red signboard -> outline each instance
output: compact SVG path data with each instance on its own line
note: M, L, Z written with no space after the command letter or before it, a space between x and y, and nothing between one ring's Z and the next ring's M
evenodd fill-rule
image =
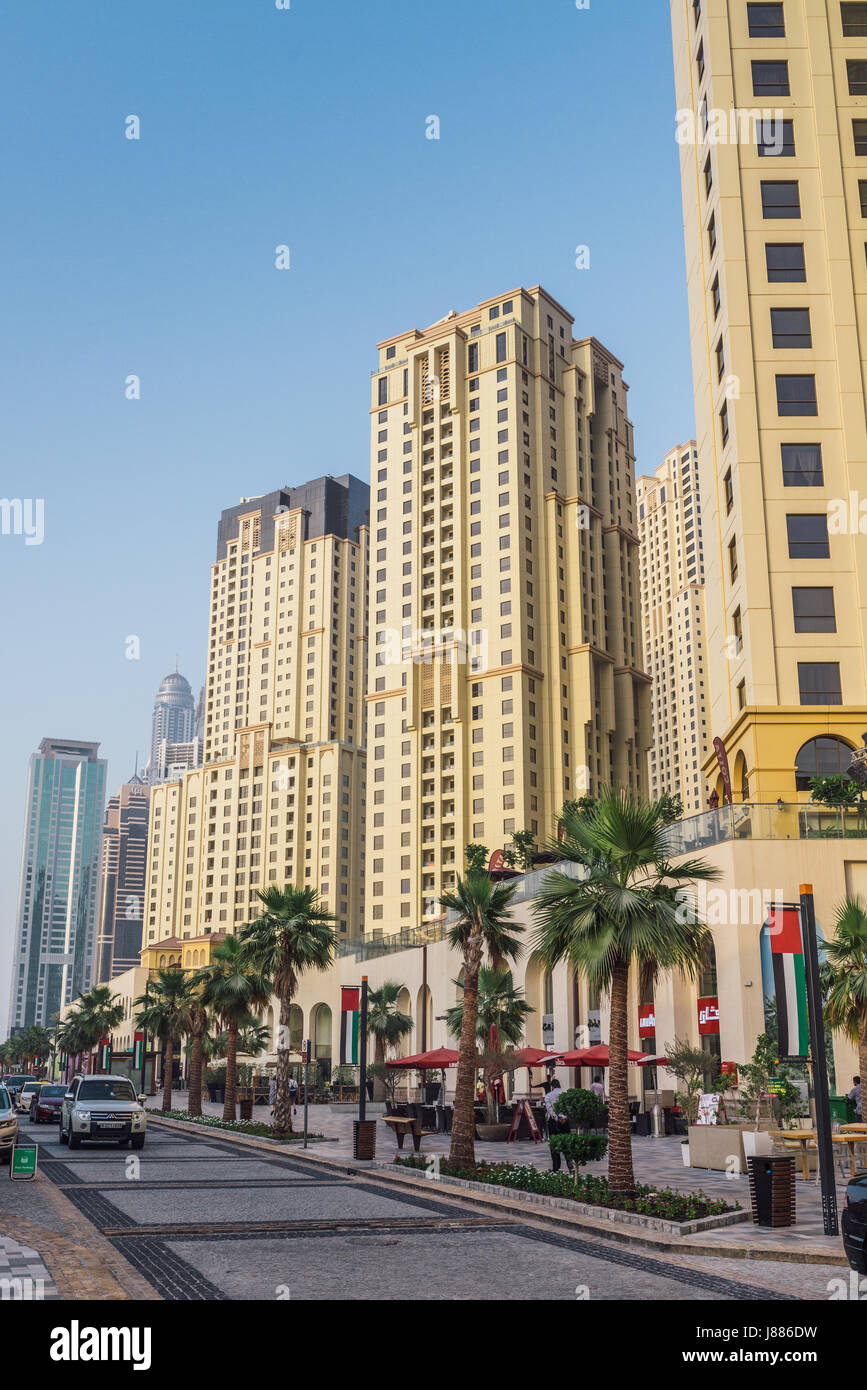
M728 1061L723 1061L720 1065L720 1070L722 1075L729 1075L733 1077L735 1086L738 1084L738 1072L736 1063Z
M732 805L732 792L730 774L727 754L724 743L719 737L714 737L713 744L722 778L724 790L724 799Z
M700 1035L713 1034L719 1034L720 1030L719 1021L719 1007L718 996L709 996L698 999L698 1029Z
M489 872L496 872L501 871L504 867L503 850L499 849L494 851L490 857L489 864Z
M647 1037L654 1036L656 1031L655 1008L654 1004L646 1004L639 1007L639 1012L638 1029L640 1037Z

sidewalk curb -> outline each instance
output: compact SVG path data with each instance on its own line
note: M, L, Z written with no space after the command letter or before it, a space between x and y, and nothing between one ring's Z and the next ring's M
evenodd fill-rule
M435 1181L439 1196L481 1210L506 1212L536 1224L540 1222L616 1244L693 1258L722 1258L804 1264L816 1264L849 1268L844 1252L814 1251L777 1246L748 1247L720 1242L712 1245L692 1244L698 1237L665 1236L659 1232L655 1237L633 1229L616 1229L614 1223L539 1204L530 1204L488 1192L457 1187L457 1181L442 1177ZM432 1180L383 1160L373 1160L374 1169L349 1158L302 1150L301 1155L308 1161L370 1181L413 1188L423 1184L429 1189L434 1185ZM239 1135L231 1131L212 1131L245 1147L288 1155L289 1146L261 1138ZM179 1122L159 1120L167 1129L175 1124L187 1134L192 1130L206 1137L208 1131Z

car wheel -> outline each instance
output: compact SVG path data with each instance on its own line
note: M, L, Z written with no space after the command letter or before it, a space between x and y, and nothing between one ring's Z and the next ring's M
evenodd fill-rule
M62 1121L60 1122L59 1137L59 1141L61 1145L67 1144L68 1140L68 1136L62 1125Z
M81 1136L74 1134L70 1129L68 1136L68 1143L71 1150L74 1150L79 1148L81 1144Z
M130 1141L131 1147L136 1150L140 1150L143 1149L145 1142L145 1135L133 1135Z

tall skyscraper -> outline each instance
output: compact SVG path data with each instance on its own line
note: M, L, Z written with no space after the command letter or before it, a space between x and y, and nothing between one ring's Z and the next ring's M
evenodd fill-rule
M99 903L97 921L96 964L94 977L97 983L107 982L131 967L138 965L142 945L143 907L146 895L146 868L148 829L149 789L137 775L124 785L108 800L103 831Z
M11 1027L46 1025L64 1004L68 1004L92 983L106 763L98 757L99 743L46 738L30 760L17 920L17 936L13 960L9 1018Z
M740 0L671 0L689 298L706 560L707 645L711 699L709 732L724 742L735 798L787 803L809 794L810 775L842 771L867 726L867 670L864 663L867 562L861 531L859 492L867 475L865 388L867 313L867 127L863 103L867 88L867 8L834 0L800 0L755 4ZM723 788L712 752L704 764L708 779Z
M368 928L388 933L440 914L438 897L464 868L464 845L471 840L498 850L515 831L530 830L546 842L564 801L606 783L646 788L650 685L642 670L632 432L621 363L595 339L572 340L573 317L541 288L511 290L422 330L402 332L379 343L371 406L371 570L372 640L367 700L372 819L367 845Z
M257 890L290 882L319 890L323 903L338 917L338 931L355 936L362 932L364 891L362 874L365 816L364 693L367 662L367 525L369 490L359 479L326 477L244 501L222 513L211 586L208 674L204 724L205 766L153 789L149 847L149 892L145 944L173 937L182 940L235 930L258 912Z
M703 767L707 746L708 695L705 646L704 575L701 504L698 483L698 456L694 440L669 451L653 475L637 478L638 526L640 540L641 596L645 668L652 679L652 739L648 755L650 793L655 797L667 792L681 796L686 816L705 810L706 797Z
M189 744L194 735L195 702L190 684L177 669L164 678L156 694L153 711L150 756L144 775L144 780L151 782L159 780L160 758L160 745Z

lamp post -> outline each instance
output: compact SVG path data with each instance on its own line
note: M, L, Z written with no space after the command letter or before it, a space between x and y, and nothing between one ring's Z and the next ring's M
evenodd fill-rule
M813 1069L814 1101L816 1110L817 1148L821 1185L824 1232L828 1235L838 1235L838 1217L827 1069L825 1050L823 1005L819 974L818 948L812 885L803 883L800 887L800 906L808 1007L808 1017Z

